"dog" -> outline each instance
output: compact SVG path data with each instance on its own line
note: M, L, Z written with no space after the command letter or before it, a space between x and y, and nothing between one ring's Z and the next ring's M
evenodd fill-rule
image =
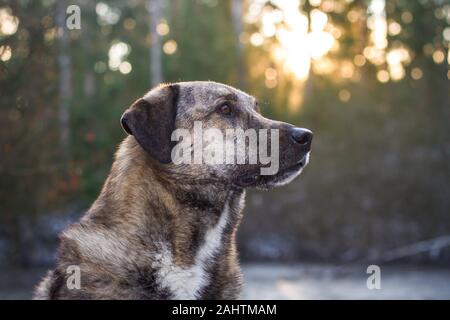
M255 98L233 87L213 82L196 81L165 84L153 89L135 102L122 114L121 125L128 135L120 145L110 172L99 196L80 221L69 226L60 236L56 268L48 272L35 290L34 299L237 299L241 295L242 279L236 248L236 232L242 217L246 188L268 189L291 182L308 163L313 135L311 131L282 122L267 119L261 115ZM261 175L262 164L189 164L172 162L175 143L172 136L173 131L181 127L190 132L199 120L205 128L215 128L222 132L229 128L277 130L279 137L279 169L275 175ZM69 285L70 270L75 266L79 271L79 287Z

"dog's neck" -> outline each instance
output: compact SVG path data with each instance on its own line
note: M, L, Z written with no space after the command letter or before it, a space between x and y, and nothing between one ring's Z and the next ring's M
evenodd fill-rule
M118 151L109 176L99 197L86 215L89 219L113 226L127 226L134 225L135 230L129 233L141 232L144 226L151 225L150 233L159 233L169 239L161 239L169 243L175 262L179 265L187 265L191 264L208 231L215 227L219 222L225 208L229 209L227 220L223 233L224 243L228 246L234 246L235 232L240 221L244 194L245 190L223 184L194 184L183 181L183 179L172 181L165 176L161 167L138 145L133 137L128 137L121 145Z

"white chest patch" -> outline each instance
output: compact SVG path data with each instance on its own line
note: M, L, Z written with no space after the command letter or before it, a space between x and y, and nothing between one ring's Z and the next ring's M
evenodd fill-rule
M161 285L170 289L175 299L184 299L189 300L196 299L200 290L208 284L209 280L209 274L205 271L209 258L210 260L221 246L223 232L229 217L229 205L227 200L219 220L217 224L206 232L204 242L197 251L193 265L189 267L179 267L174 264L170 250L164 244L160 254L154 257L155 261L153 267L158 268L158 279Z

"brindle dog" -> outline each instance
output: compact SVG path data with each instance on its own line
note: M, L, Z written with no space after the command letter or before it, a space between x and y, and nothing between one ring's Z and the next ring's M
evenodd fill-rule
M152 90L126 110L121 120L123 128L129 135L120 145L109 175L98 198L80 221L71 225L61 234L56 268L47 274L35 291L35 299L234 299L240 296L242 280L236 249L236 231L240 222L246 188L253 187L266 189L288 183L301 172L308 161L312 138L311 131L265 118L260 113L255 98L229 86L212 82L182 82L160 86ZM176 127L192 130L194 121L201 121L204 128L217 128L223 131L228 128L279 129L279 172L274 175L260 175L261 164L229 164L219 165L197 164L173 164L171 154L174 143L170 137ZM70 265L80 267L80 288L68 286Z

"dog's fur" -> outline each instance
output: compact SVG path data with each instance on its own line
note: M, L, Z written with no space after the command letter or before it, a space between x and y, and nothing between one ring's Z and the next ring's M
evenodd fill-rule
M159 86L133 104L122 116L122 126L129 135L121 144L115 156L111 171L98 198L80 221L72 225L61 234L56 268L49 272L36 289L35 299L233 299L239 297L242 281L235 244L236 231L241 219L246 187L268 188L289 182L303 169L309 158L310 142L305 145L296 144L288 135L292 125L267 119L261 116L254 98L232 87L212 82L184 82ZM213 165L201 164L191 165L171 163L170 153L173 146L170 136L175 128L193 129L193 122L203 121L203 126L224 130L228 128L280 129L280 171L275 176L260 176L259 171L261 165ZM67 285L67 268L72 265L80 266L81 274L81 289L69 289ZM231 106L234 114L225 116L218 111L225 102Z

